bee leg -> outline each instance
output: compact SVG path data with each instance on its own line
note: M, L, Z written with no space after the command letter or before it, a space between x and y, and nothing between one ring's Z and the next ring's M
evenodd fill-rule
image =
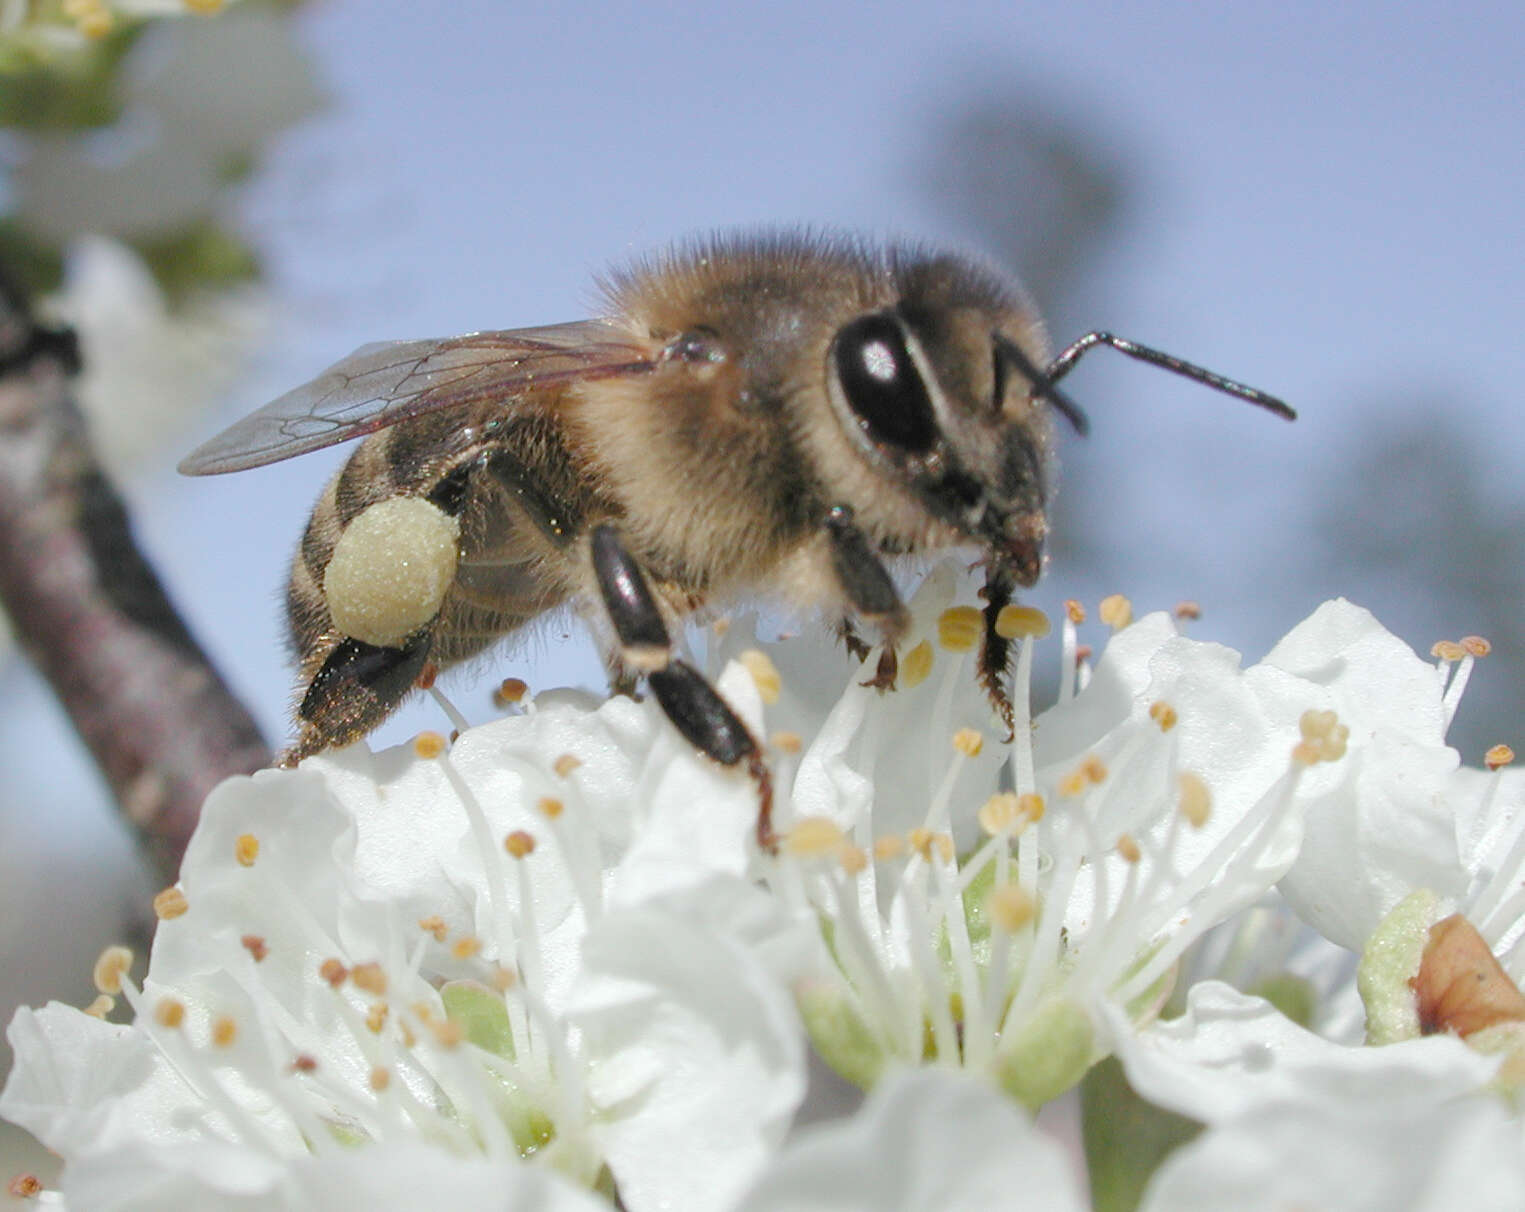
M301 734L278 758L278 765L292 766L304 758L331 747L343 746L359 739L389 715L425 671L430 644L427 630L407 639L401 647L384 647L348 637L339 642L313 677L297 711Z
M830 541L833 572L847 599L857 615L874 624L883 638L884 645L875 675L862 684L882 691L893 690L898 672L898 659L894 643L907 627L908 617L898 592L884 564L853 520L852 509L839 504L829 510L823 524ZM855 653L854 640L863 650L861 660L869 651L849 625L845 623L845 638L850 651Z
M977 665L978 678L994 710L1005 726L1009 742L1014 734L1014 711L1006 679L1009 663L1011 642L996 632L996 621L1002 609L1013 600L1013 586L1010 580L1000 575L991 575L981 593L986 603L983 610L984 630Z
M755 833L759 847L769 853L777 848L772 826L772 780L760 746L745 724L697 669L673 655L668 627L640 567L624 547L613 525L601 524L594 528L591 537L592 562L600 595L618 641L620 658L626 667L643 673L663 712L683 736L710 759L728 768L744 765L757 786L760 798Z

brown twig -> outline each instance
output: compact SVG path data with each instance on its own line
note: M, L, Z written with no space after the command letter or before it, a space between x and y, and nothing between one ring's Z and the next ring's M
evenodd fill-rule
M72 334L39 326L17 293L0 281L0 596L23 650L51 683L156 867L172 880L206 794L221 778L267 766L271 755L252 718L230 691L187 630L133 538L124 504L95 460L71 384L79 362Z

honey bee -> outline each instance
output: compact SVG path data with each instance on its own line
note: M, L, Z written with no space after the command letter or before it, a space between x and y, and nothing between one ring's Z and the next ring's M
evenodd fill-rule
M1088 333L1051 360L1040 321L1018 286L968 258L917 248L780 233L707 238L616 272L603 283L608 306L602 319L367 346L203 444L180 465L192 476L246 470L368 434L320 496L293 562L286 607L300 674L295 736L283 764L360 739L393 712L413 687L562 604L574 604L603 634L615 689L633 690L642 678L679 733L716 763L749 771L759 787L758 842L771 844L771 783L761 744L704 677L674 651L674 627L700 609L764 589L827 612L856 656L870 652L860 627L883 645L874 685L891 686L907 612L886 564L896 557L972 545L983 563L985 632L977 670L995 708L1009 724L1008 646L994 622L1018 588L1033 585L1042 567L1056 414L1084 433L1085 416L1055 385L1087 350L1104 344L1292 418L1288 406L1261 392L1108 333Z

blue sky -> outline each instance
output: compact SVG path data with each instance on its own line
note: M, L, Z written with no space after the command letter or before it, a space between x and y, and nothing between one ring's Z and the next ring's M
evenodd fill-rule
M1525 30L1519 5L942 3L934 5L521 5L464 0L436 8L375 0L330 0L303 13L300 26L333 105L282 143L247 198L247 225L264 251L283 319L256 367L193 441L368 341L567 320L589 310L591 273L608 263L708 227L799 222L963 243L971 235L934 198L936 117L981 96L1025 98L1085 128L1099 157L1128 174L1119 220L1051 316L1057 341L1106 326L1281 393L1304 414L1290 427L1123 360L1096 354L1070 383L1093 417L1094 437L1065 451L1068 479L1087 481L1104 511L1074 521L1090 554L1083 577L1057 563L1032 598L1039 606L1123 589L1148 608L1195 596L1208 610L1200 633L1236 643L1253 659L1326 596L1353 590L1313 555L1320 502L1354 453L1396 419L1488 436L1473 487L1504 505L1518 503L1516 394L1525 366L1518 330L1525 257L1518 231L1525 102L1518 80ZM338 451L216 481L174 478L175 450L132 488L140 531L198 632L274 736L281 734L289 690L278 604L287 556ZM108 907L125 896L124 843L45 693L25 670L4 673L15 716L0 745L22 812L6 834L68 885ZM527 651L532 682L596 676L592 646L549 630ZM1434 585L1372 586L1398 614ZM434 717L425 711L384 734L394 740ZM456 695L471 715L486 691L479 684Z

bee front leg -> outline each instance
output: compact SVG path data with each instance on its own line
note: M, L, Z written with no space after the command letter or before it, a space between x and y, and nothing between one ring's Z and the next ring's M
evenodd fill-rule
M1008 742L1014 736L1014 708L1006 680L1010 657L1011 642L996 631L996 623L1002 609L1012 601L1015 588L1010 578L998 573L991 573L981 594L986 603L983 610L984 631L977 663L978 677L992 707L1006 728Z
M772 780L760 746L748 728L704 677L688 663L674 656L668 628L641 568L625 548L612 524L595 525L591 537L591 558L603 605L615 632L622 664L643 674L664 713L683 736L710 759L728 768L744 765L758 787L760 799L756 825L757 845L767 853L777 849L772 826Z
M886 567L855 523L850 507L838 505L827 512L823 525L830 542L833 572L847 600L857 615L875 626L884 642L876 673L864 685L883 691L894 690L898 669L898 658L894 644L909 623L907 613ZM846 624L844 634L851 653L857 637L850 624Z

